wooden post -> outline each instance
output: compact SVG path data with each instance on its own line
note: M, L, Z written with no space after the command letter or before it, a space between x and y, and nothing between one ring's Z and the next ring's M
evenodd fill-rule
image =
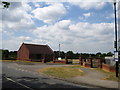
M91 54L89 57L88 65L91 69L93 66Z

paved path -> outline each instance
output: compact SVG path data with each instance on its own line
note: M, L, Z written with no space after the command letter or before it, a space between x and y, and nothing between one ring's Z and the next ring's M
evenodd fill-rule
M86 73L84 76L85 78L89 78L90 77L92 79L102 79L106 77L107 75L106 74L99 71L96 71L92 69L88 68L79 68Z
M70 78L69 80L74 82L86 84L96 86L108 88L116 88L117 90L118 86L118 82L114 81L105 80L101 80L106 77L106 74L92 69L90 68L79 68L82 70L86 73L84 76L74 77L76 78Z

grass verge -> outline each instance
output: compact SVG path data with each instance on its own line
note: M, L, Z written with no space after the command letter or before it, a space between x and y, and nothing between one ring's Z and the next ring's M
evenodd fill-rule
M44 68L37 71L40 72L41 72L48 75L53 76L60 78L69 78L79 76L83 76L84 74L84 72L82 70L78 69L69 68L61 67L46 67L48 68Z
M31 63L43 63L41 62L36 62L38 61L34 62L36 61L32 61L20 60L0 60L0 61L5 62L18 62Z
M78 65L70 65L68 66L64 66L62 67L71 68L86 68L86 67Z

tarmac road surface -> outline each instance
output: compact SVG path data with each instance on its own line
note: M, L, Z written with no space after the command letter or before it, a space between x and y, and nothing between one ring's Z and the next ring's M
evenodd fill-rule
M40 90L40 88L73 88L86 89L90 89L94 87L80 85L71 83L69 82L56 79L41 75L34 71L34 69L43 67L48 66L50 65L35 65L37 66L33 65L21 65L14 63L7 62L3 62L2 65L2 90L10 89L14 90L13 89L17 90L18 88L28 90Z

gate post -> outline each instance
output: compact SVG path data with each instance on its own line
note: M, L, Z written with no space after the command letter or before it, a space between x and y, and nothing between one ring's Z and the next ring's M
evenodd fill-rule
M89 58L89 62L88 63L90 68L93 68L92 58L90 54Z
M53 55L53 63L55 63L55 55Z
M79 57L79 64L82 65L83 65L82 56L81 54Z
M68 63L67 56L65 56L65 63L67 64Z
M99 55L98 60L98 68L102 69L102 59Z
M91 58L91 56L89 57L90 63L90 67L93 68L92 56Z

